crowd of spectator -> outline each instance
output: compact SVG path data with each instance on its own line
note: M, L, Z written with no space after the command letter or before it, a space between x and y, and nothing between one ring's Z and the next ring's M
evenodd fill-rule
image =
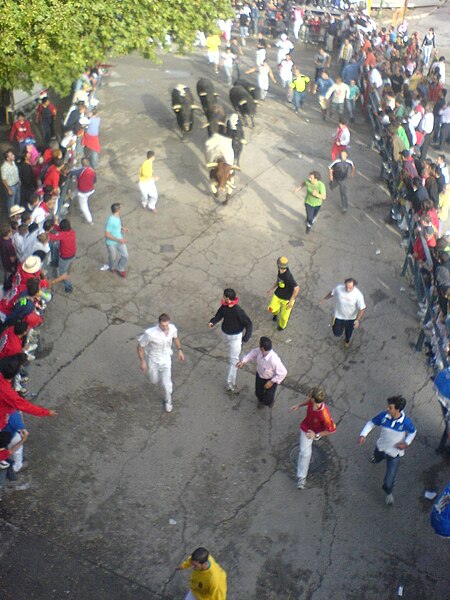
M7 214L0 229L0 257L4 274L0 301L0 499L3 485L8 478L12 486L17 480L17 473L24 468L23 445L28 435L23 419L23 412L39 416L54 416L54 411L42 408L27 400L28 364L41 349L40 334L47 307L52 298L51 289L61 282L66 293L72 292L73 287L69 277L70 266L76 256L77 246L76 234L67 216L71 198L77 192L81 212L87 223L92 224L88 203L95 181L95 170L101 150L99 140L100 119L98 115L96 92L99 80L98 69L87 69L75 83L71 105L64 119L60 123L58 112L45 91L41 96L33 125L21 111L16 115L10 131L10 148L5 152L1 172Z

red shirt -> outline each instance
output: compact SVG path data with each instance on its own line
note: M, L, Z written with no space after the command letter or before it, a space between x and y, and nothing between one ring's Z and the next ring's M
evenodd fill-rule
M2 374L0 374L0 431L7 425L7 416L19 410L38 417L50 416L50 410L46 408L33 404L23 398L13 389L10 381L6 380Z
M39 279L39 288L48 288L49 286L48 280L41 278L41 272L40 270L35 273L28 273L23 270L23 263L21 263L18 268L14 277L14 285L17 286L17 294L15 297L14 302L20 294L27 289L26 283L28 279L33 278Z
M45 175L43 183L44 187L47 186L51 186L55 191L59 187L60 177L60 170L53 164L49 166L49 167Z
M11 453L8 449L4 449L6 450L0 450L0 460L2 460L2 461L10 457Z
M424 262L426 262L426 257L421 238L418 237L415 242L413 248L413 253L417 260ZM431 248L436 246L436 240L434 236L427 240L426 239L427 247Z
M6 329L0 338L0 359L9 356L20 353L23 351L22 339L14 333L14 325Z
M368 52L366 58L364 62L364 66L369 67L376 67L377 63L376 57L375 56L373 52Z
M11 129L9 139L11 143L15 138L19 142L31 137L33 137L30 123L27 119L20 123L20 120L16 120L13 125Z
M86 193L94 190L94 185L96 181L96 174L95 170L90 167L87 167L83 169L78 177L78 190L83 193Z
M324 431L334 432L336 430L336 426L327 407L322 402L322 407L318 410L314 410L314 402L309 400L307 407L307 413L305 418L300 425L300 429L306 432L310 429L316 433L320 433Z
M68 231L61 231L58 225L54 225L54 229L58 232L56 233L49 233L49 237L50 241L55 241L55 240L60 242L60 257L64 259L68 259L74 257L76 254L77 249L76 240L76 236L75 232L72 228Z

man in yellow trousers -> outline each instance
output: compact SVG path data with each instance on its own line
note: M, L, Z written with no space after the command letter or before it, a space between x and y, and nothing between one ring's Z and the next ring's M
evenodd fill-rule
M300 288L295 280L288 267L288 258L283 256L278 258L277 263L278 271L276 283L266 292L267 297L273 294L267 310L273 314L273 321L278 321L278 330L281 331L286 328L295 300L300 290Z

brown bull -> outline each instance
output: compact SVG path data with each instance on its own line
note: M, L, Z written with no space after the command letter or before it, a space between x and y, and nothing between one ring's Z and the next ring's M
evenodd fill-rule
M226 192L226 196L224 204L227 204L231 196L232 191L234 188L234 170L237 169L236 165L230 166L232 165L227 164L223 158L219 158L217 162L208 164L207 167L211 169L209 174L211 189L216 199L219 199L219 192Z

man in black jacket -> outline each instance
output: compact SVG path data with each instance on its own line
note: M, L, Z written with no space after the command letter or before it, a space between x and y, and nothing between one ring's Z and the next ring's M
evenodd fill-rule
M242 343L246 342L250 339L252 332L252 322L245 312L238 304L239 300L234 289L228 288L224 290L220 308L208 324L208 328L212 328L222 320L222 334L225 345L228 347L229 355L229 368L227 378L227 391L230 393L239 394L236 384L237 369L236 365L239 361Z

